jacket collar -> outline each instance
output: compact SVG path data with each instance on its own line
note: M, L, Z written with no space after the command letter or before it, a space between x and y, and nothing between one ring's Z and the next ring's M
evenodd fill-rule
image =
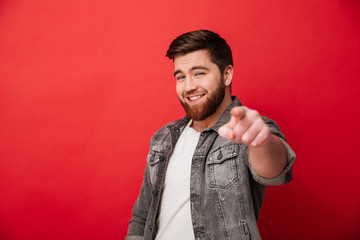
M211 129L217 132L220 127L230 121L231 117L230 110L231 112L231 109L237 106L242 106L242 105L237 96L232 96L232 102L225 110L217 122L211 127L208 129Z

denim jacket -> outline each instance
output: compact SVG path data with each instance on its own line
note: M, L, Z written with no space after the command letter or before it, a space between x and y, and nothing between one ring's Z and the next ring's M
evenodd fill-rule
M195 239L225 239L229 240L236 239L261 239L257 226L257 221L262 204L265 191L267 185L279 185L288 182L292 179L291 167L295 159L295 154L286 142L285 138L276 123L268 118L262 117L265 122L269 127L272 133L283 140L287 153L287 164L282 173L271 179L263 178L254 171L249 162L247 145L234 143L219 136L217 132L219 128L230 120L230 111L233 107L242 105L237 97L233 97L233 102L224 112L216 124L202 132L192 159L190 183L190 192L191 214ZM139 196L134 205L126 239L127 240L148 240L155 239L157 228L156 221L159 208L163 184L165 177L166 167L173 149L182 131L190 119L186 115L184 118L166 125L153 135L150 145L144 177Z

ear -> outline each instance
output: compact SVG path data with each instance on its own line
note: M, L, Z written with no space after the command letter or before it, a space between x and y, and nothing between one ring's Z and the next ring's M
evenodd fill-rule
M228 65L224 71L223 75L224 81L225 86L230 86L231 82L232 82L233 72L233 66L229 65L229 67Z

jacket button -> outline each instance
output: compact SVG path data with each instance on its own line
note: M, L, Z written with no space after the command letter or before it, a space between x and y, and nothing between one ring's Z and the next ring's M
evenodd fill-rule
M156 190L153 191L153 196L156 197L157 197L158 193L158 191Z
M218 156L217 154L217 159L220 160L223 156L220 150Z
M160 161L163 161L164 159L163 155L162 157L161 155L159 158Z
M190 198L195 201L196 201L199 196L199 195L195 193L191 193L191 197Z

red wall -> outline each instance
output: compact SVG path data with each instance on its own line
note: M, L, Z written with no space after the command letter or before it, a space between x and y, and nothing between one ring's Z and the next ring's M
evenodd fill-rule
M214 30L227 39L233 50L235 65L233 93L239 96L244 104L277 121L297 154L292 183L282 186L269 188L259 222L259 226L263 239L359 239L360 200L359 181L359 114L360 4L356 0L248 1L185 0L181 1L120 1L116 0L98 1L93 0L59 1L1 0L0 8L0 239L8 240L29 239L124 239L132 207L140 187L149 140L152 134L165 123L181 117L184 113L175 95L175 81L172 76L172 64L164 55L172 39L183 32L202 28Z

